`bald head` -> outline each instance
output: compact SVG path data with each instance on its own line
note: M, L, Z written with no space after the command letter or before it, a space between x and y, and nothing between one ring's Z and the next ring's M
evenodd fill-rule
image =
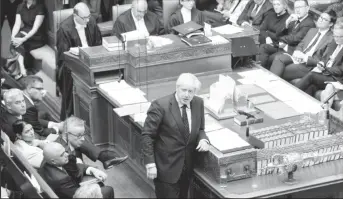
M62 166L68 163L68 153L66 153L65 149L61 144L54 142L52 142L48 144L43 148L43 154L44 158L48 163L60 167L58 166Z
M134 16L138 21L142 19L145 15L147 11L148 7L147 1L145 0L133 0L132 3L132 12Z
M73 10L74 14L74 18L76 21L78 23L82 25L86 25L89 21L91 15L90 10L88 6L88 5L83 2L80 2L75 5Z

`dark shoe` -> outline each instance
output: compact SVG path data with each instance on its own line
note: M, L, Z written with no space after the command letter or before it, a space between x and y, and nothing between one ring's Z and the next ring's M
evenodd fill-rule
M105 170L106 168L106 170L113 167L113 166L118 165L122 163L127 160L128 156L126 156L124 157L114 158L103 162L103 166Z

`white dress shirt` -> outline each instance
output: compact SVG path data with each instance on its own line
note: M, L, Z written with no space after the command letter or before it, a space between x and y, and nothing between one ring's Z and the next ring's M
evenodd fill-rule
M85 31L86 25L82 25L78 23L77 22L74 18L75 26L75 27L77 31L82 44L82 47L89 47L88 45L86 36Z
M181 9L181 13L183 18L184 23L186 23L190 21L191 21L191 10L185 9L187 8L182 7Z
M306 54L308 56L312 56L314 53L316 48L324 36L329 30L330 29L326 29L326 30L319 31L320 34L321 32L321 34L318 40L317 39L317 43L313 46L312 47ZM313 38L310 43L309 43L305 49L305 51L307 47L312 45L312 44L317 36L318 32Z
M131 12L136 28L136 30L140 32L144 37L146 37L150 35L145 24L144 17L140 20L138 21L133 14L131 10Z
M342 49L343 45L341 44L342 45L337 45L336 49L335 50L332 55L331 55L329 60L326 65L326 67L330 68L331 67L332 67L334 61L338 54Z

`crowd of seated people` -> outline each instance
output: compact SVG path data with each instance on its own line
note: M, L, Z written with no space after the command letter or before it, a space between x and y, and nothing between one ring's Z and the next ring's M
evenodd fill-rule
M72 51L77 54L80 47L86 47L102 45L102 36L96 21L92 15L88 5L82 2L76 4L73 9L73 14L61 23L57 32L56 39L57 54L56 61L58 70L56 82L62 95L62 103L60 121L54 121L50 115L42 109L40 105L46 93L43 87L44 82L40 77L32 75L27 71L31 66L25 64L24 58L33 50L46 44L45 33L42 26L46 14L42 4L37 4L36 0L25 0L17 4L15 20L9 24L13 27L11 37L11 45L17 60L20 73L14 77L18 79L23 77L23 90L12 88L1 94L3 101L1 108L2 113L0 117L1 128L33 167L39 169L43 177L54 190L58 196L70 198L86 197L85 192L79 185L84 175L93 175L103 181L106 177L106 173L83 164L82 155L86 155L90 160L102 162L104 169L108 169L125 161L127 157L117 157L114 153L101 150L92 143L85 130L84 121L73 116L73 81L70 70L65 65L64 52ZM193 21L202 25L208 20L204 10L216 13L225 24L231 24L253 27L260 30L259 41L259 54L257 59L263 67L293 84L314 97L317 90L324 90L321 94L321 101L337 89L331 84L326 84L327 81L342 81L343 73L342 55L343 35L343 20L337 20L337 14L331 10L324 11L316 20L309 12L310 6L307 0L294 0L294 10L290 10L288 0L217 0L210 3L208 7L196 7L203 1L187 0L180 0L180 6L170 16L165 30L163 22L161 9L163 4L161 0L132 0L132 8L121 14L113 24L112 35L119 36L126 32L136 30L145 36L153 35L174 34L173 27L189 21ZM97 197L114 197L113 189L107 187L100 183L99 187L92 187L92 193L101 192ZM54 141L46 141L49 134L58 136ZM67 187L61 179L67 182ZM45 147L48 142L49 148ZM333 99L328 102L332 104Z

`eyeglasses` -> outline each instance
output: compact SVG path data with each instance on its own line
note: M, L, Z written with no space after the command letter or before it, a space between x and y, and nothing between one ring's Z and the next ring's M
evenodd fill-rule
M31 87L32 88L33 88L39 91L43 91L45 89L43 88Z
M68 132L68 134L70 134L78 138L79 139L83 138L86 134L85 133L83 134L78 134L78 135Z
M76 13L77 17L78 16L85 21L90 19L91 18L91 14L85 17L81 17L80 15Z
M321 19L323 21L330 22L330 19L327 19L321 16L318 18Z

